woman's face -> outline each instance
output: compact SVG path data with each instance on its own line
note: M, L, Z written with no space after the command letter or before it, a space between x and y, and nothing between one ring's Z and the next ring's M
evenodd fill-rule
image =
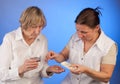
M92 29L89 27L85 25L76 24L76 31L77 33L79 38L83 40L81 41L90 41L94 40L95 37L98 32L99 29L97 25L96 28Z
M34 39L39 35L41 30L42 30L42 27L40 26L32 26L34 27L29 27L26 29L21 30L23 31L23 35L28 39Z

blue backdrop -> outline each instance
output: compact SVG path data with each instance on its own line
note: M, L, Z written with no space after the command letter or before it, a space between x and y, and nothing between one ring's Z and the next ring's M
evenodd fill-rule
M101 27L107 35L113 39L118 45L118 49L120 46L119 30L120 24L120 13L119 9L120 9L119 5L119 0L0 0L0 45L2 42L2 40L5 34L15 29L20 25L19 22L19 18L24 9L25 9L30 6L36 6L40 7L43 11L46 17L47 21L47 25L43 31L41 32L47 37L48 41L48 48L49 50L53 50L56 52L60 52L64 47L67 43L70 37L75 31L75 26L74 21L78 13L84 8L88 7L92 7L94 8L98 6L102 8L101 13L102 11L101 22ZM50 78L44 78L45 84L60 84L60 83L64 78L69 71L66 69L67 70L63 73L59 74L55 74ZM118 84L120 81L119 82L120 74L120 55L118 51L117 62L113 75L111 79L111 84ZM60 65L59 64L52 60L48 62L51 65L56 64Z

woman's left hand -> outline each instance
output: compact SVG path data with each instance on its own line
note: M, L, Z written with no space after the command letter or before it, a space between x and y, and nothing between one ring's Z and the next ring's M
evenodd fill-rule
M47 72L56 73L58 74L65 71L63 68L57 65L52 65L54 66L50 66L47 68Z
M70 70L71 72L78 75L82 73L86 73L85 72L87 69L87 67L82 65L76 64L71 64L71 68L72 67Z

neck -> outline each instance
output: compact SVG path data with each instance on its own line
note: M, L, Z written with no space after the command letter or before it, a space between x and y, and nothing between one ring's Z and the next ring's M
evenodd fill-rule
M95 34L93 38L94 39L92 39L88 41L85 41L83 42L88 44L89 43L90 44L94 44L99 37L100 33L99 32Z

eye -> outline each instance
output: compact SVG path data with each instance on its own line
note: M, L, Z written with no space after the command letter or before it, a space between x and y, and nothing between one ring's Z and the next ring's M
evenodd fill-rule
M88 32L82 31L81 32L82 34L86 34Z
M79 33L84 34L85 34L89 32L83 31L75 30Z

